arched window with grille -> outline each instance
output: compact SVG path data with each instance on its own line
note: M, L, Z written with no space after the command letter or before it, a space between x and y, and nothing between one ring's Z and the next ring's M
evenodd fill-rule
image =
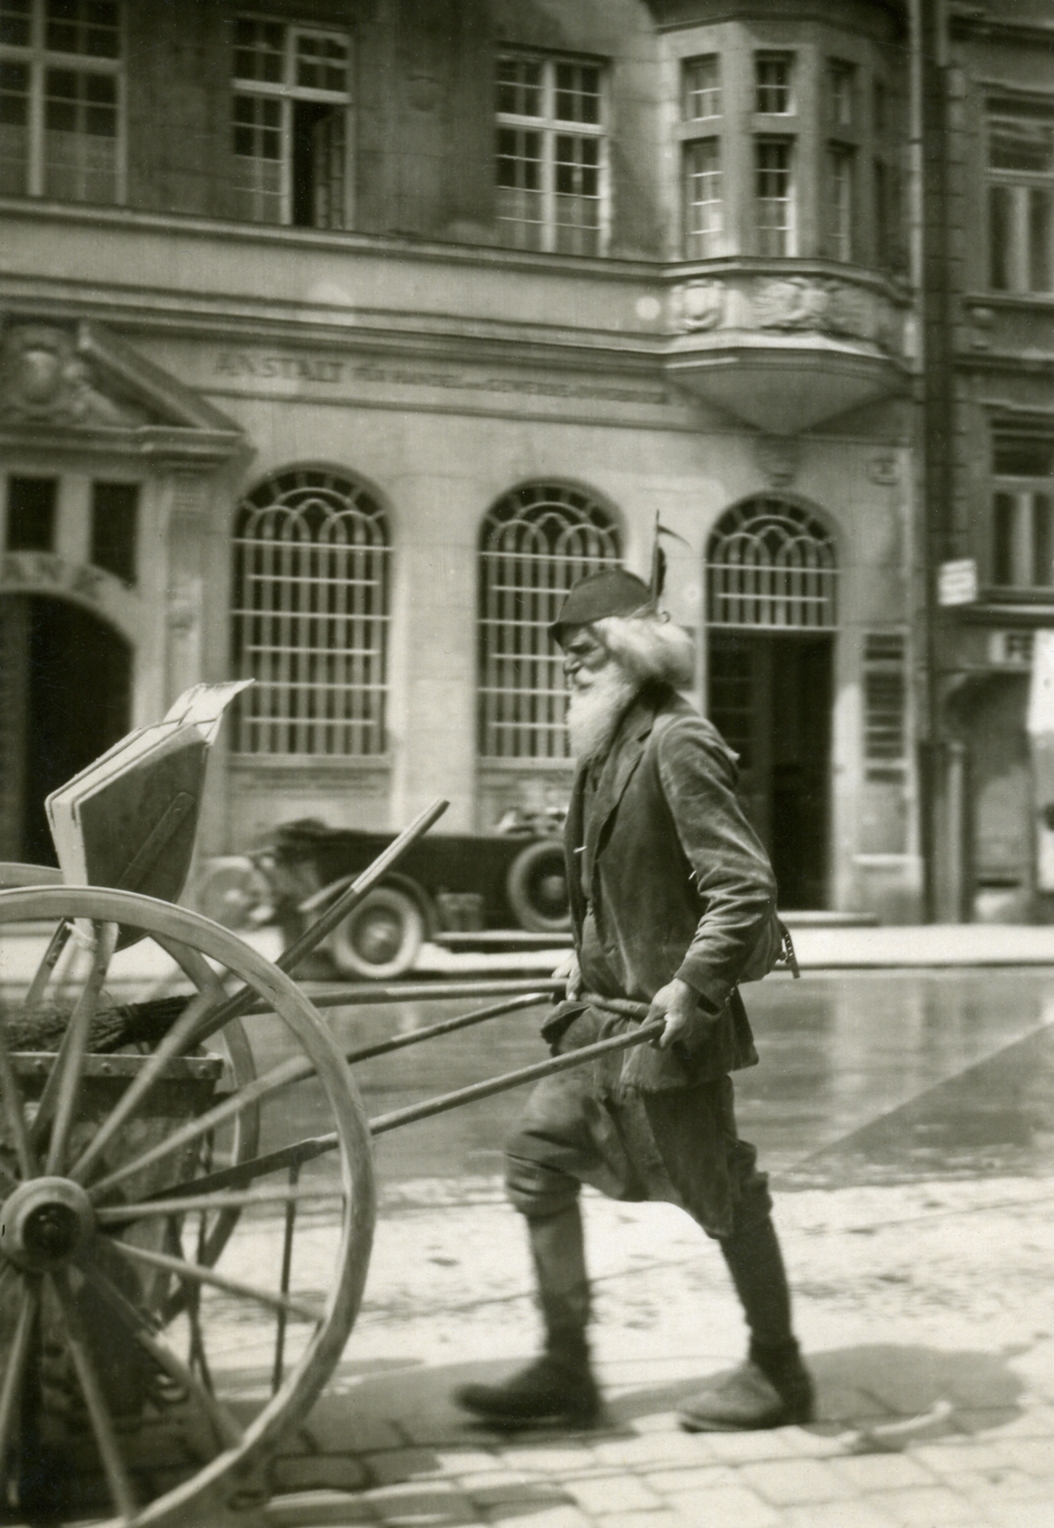
M836 626L836 549L833 535L814 512L790 500L772 496L756 496L732 507L718 519L707 548L708 623L710 627L826 631Z
M566 703L560 655L548 635L547 627L557 617L566 593L578 578L603 566L619 564L621 553L619 531L610 513L583 491L556 483L538 483L521 487L503 497L484 518L480 542L479 646L479 746L483 759L565 759L569 753L564 720Z
M233 649L236 674L257 681L241 698L235 714L234 749L241 754L338 756L377 755L385 750L390 543L387 516L375 497L351 477L324 467L306 466L285 469L265 478L239 505L234 528Z

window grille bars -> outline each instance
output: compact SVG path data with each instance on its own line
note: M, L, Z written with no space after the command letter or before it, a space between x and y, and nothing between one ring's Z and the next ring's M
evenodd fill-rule
M235 713L234 751L245 754L337 756L377 755L384 752L390 546L384 510L353 480L321 469L295 469L272 475L242 502L236 520L234 546L233 648L236 674L257 680L241 698Z
M719 627L759 627L792 630L833 630L836 625L836 550L833 537L815 516L797 504L774 497L758 496L728 510L717 523L707 548L708 625Z
M607 512L581 492L551 483L523 487L504 497L485 517L480 540L479 668L479 754L486 759L565 759L569 753L565 724L566 695L562 671L562 656L548 635L548 625L557 618L566 593L577 579L605 565L617 565L621 555L618 531Z
M905 634L899 632L877 633L865 633L863 663L864 718L864 754L867 780L899 780L904 772L907 750L907 682L906 667L907 647Z

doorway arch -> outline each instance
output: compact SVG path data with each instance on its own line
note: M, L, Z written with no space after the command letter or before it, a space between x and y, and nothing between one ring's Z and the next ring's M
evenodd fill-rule
M49 595L5 593L0 594L0 859L55 865L56 860L44 809L44 798L101 754L130 729L133 651L128 641L108 623L77 603Z
M706 548L709 717L740 756L741 792L746 810L768 851L777 877L781 906L792 910L827 906L830 823L830 767L834 640L837 623L837 550L835 536L820 512L800 500L760 494L730 507L716 522Z

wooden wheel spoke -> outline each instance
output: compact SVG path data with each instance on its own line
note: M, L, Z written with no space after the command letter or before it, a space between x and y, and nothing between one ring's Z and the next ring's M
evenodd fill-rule
M208 1134L225 1121L241 1114L263 1098L313 1074L314 1069L310 1062L298 1057L291 1057L263 1076L250 1083L137 1156L124 1163L91 1186L92 1199L102 1198L118 1183ZM91 1154L87 1152L70 1174L77 1178Z
M22 1299L17 1315L6 1367L0 1382L0 1485L6 1477L6 1461L10 1449L12 1433L17 1419L23 1380L32 1342L33 1329L39 1307L39 1283L26 1277L23 1281Z
M242 1440L243 1430L230 1411L220 1403L168 1346L158 1339L146 1318L98 1266L86 1260L80 1265L81 1271L144 1350L180 1387L188 1391L211 1419L220 1443L226 1447L237 1447Z
M184 1180L162 1191L157 1197L158 1202L194 1194L210 1194L225 1189L238 1189L252 1182L255 1178L288 1169L295 1163L303 1164L339 1147L339 1136L335 1131L321 1136L304 1138L286 1147L242 1161L195 1179Z
M182 1259L115 1240L111 1245L129 1260L173 1273L185 1282L192 1284L206 1284L232 1294L256 1301L272 1308L314 1323L320 1319L320 1313L294 1298L232 1278L200 1265L194 1264Z
M118 926L112 923L95 923L91 968L74 1008L41 1097L31 1131L31 1141L37 1147L45 1136L48 1126L52 1125L45 1172L56 1173L62 1167L69 1131L72 1124L88 1045L89 1034L97 1003L117 942Z
M44 954L32 979L26 995L24 1006L27 1013L32 1013L39 1004L49 981L68 942L73 930L73 924L64 918L55 928Z
M299 1205L309 1201L340 1199L341 1191L337 1188L305 1191L297 1187L256 1192L218 1192L214 1194L189 1194L183 1197L156 1199L103 1207L94 1212L100 1224L120 1227L140 1220L196 1213L206 1214L231 1209L243 1210L265 1205L283 1205L295 1200Z
M3 1115L10 1133L20 1171L25 1179L37 1173L36 1159L25 1120L23 1095L14 1070L8 1045L5 1026L0 1018L0 1091L2 1095ZM8 1194L15 1185L6 1170L0 1169L7 1182L3 1191Z
M123 1518L131 1519L136 1510L136 1494L118 1445L116 1432L66 1275L64 1269L51 1275L62 1306L67 1328L69 1349L114 1504Z
M203 1017L217 1002L217 994L210 989L195 996L168 1033L151 1054L146 1064L133 1080L77 1161L69 1168L68 1176L83 1182L91 1165L96 1161L121 1127L140 1105L162 1075L167 1062L181 1053L191 1040Z

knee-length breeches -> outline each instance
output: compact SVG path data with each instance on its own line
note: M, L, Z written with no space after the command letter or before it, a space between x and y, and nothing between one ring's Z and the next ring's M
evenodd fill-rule
M771 1211L766 1175L756 1169L757 1149L737 1136L733 1086L728 1076L687 1089L650 1094L634 1093L618 1099L597 1094L592 1068L588 1065L547 1078L533 1090L516 1131L506 1143L506 1186L512 1203L529 1218L554 1215L574 1202L584 1182L612 1198L627 1201L667 1200L685 1209L711 1237L722 1238L755 1224Z

